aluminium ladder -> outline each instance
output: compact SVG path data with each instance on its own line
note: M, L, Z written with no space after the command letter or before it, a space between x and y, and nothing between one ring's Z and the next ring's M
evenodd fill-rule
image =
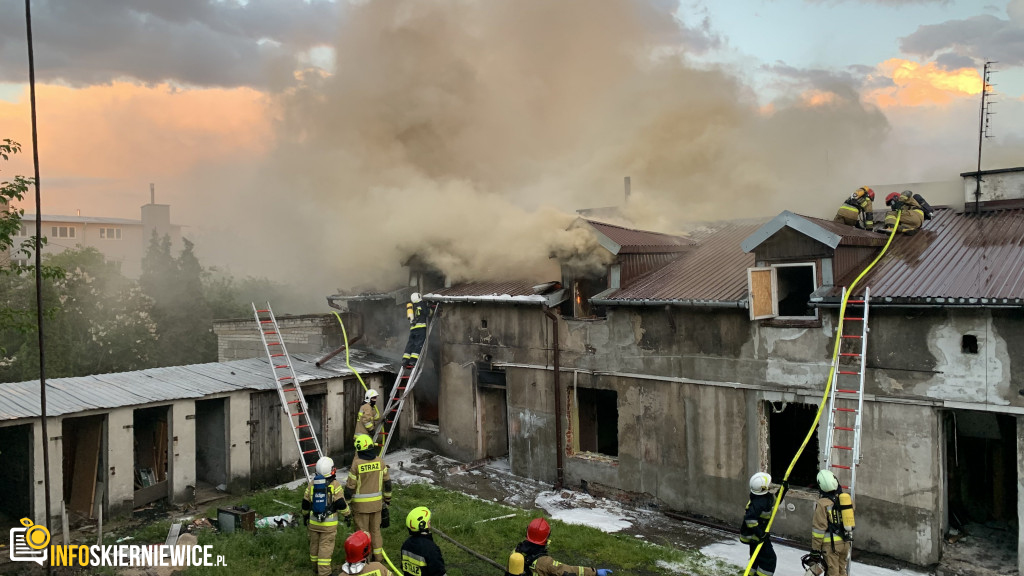
M425 361L425 355L433 328L441 305L438 304L431 316L417 362L411 369L406 364L404 360L393 385L381 420L374 432L372 437L375 443L382 444L381 455L386 453L404 407L406 400L412 392L418 380Z
M280 399L283 412L288 416L291 429L303 464L303 470L308 482L312 482L313 468L323 455L319 442L308 415L308 406L298 383L297 377L269 302L264 309L258 309L253 302L252 307Z
M833 390L830 396L827 432L824 451L824 468L833 471L844 490L850 494L851 498L855 497L856 472L861 456L862 417L869 311L870 288L866 288L862 299L849 299L842 322L842 333L836 333L839 340L839 352L833 360ZM840 363L846 357L854 362ZM847 296L845 287L842 296ZM851 305L856 310L851 314Z

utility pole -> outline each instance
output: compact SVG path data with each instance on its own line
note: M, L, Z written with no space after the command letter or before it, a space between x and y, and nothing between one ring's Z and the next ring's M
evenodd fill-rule
M981 170L982 148L983 142L985 138L990 138L989 129L989 124L990 116L995 113L990 111L990 106L995 103L990 100L989 95L993 85L989 82L991 73L993 72L991 66L998 62L990 61L986 61L983 68L981 98L979 125L979 135L975 198L976 202L976 214L980 214L980 187L982 179Z

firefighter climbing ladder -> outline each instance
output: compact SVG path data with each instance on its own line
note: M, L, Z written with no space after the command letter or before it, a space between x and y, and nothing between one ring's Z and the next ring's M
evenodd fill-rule
M252 302L252 308L268 359L284 413L288 415L291 429L304 465L303 470L308 482L312 481L312 469L323 453L308 415L308 407L298 382L296 374L269 302L264 309L260 309Z
M846 314L837 328L836 336L839 340L839 352L834 356L832 368L835 377L835 388L830 397L825 447L823 451L824 468L832 470L846 492L854 498L857 467L860 461L861 447L862 416L869 313L870 287L866 289L862 299L847 299L845 287L842 294L847 303ZM843 358L856 359L851 363L842 363ZM863 310L858 315L855 310ZM853 346L844 346L847 342ZM852 328L848 332L845 327Z
M378 436L382 445L381 454L385 454L397 425L407 398L412 392L419 378L425 355L435 321L432 319L428 324L424 342L419 352L419 360L411 369L403 362L391 391L388 402L382 416L382 420L373 434L373 440L378 443ZM433 313L436 318L440 303Z

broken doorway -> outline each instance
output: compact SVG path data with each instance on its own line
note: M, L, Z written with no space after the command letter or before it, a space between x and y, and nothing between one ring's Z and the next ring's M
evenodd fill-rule
M789 402L765 402L764 411L767 417L768 461L768 470L772 477L779 479L784 478L787 468L813 425L816 431L815 418L817 411L817 405ZM817 490L816 480L820 454L818 436L815 432L794 466L789 478L790 485L811 490Z
M1000 566L991 566L993 570L1009 572L1016 568L1018 535L1017 452L1018 444L1016 418L1012 416L968 410L951 410L944 413L943 419L946 459L945 473L948 519L947 543L943 552L943 564L947 563L958 554L966 554L964 562L969 563L983 557L986 564L1001 562ZM964 535L969 536L966 549L963 542L949 546Z
M227 484L228 476L228 441L226 409L226 399L199 400L195 402L195 446L197 494L210 492L218 486Z
M104 431L106 418L103 414L85 417L67 418L62 420L63 471L63 497L68 512L87 519L96 518L97 508L102 506L106 490L105 437Z
M504 370L492 370L485 367L477 367L476 376L479 398L478 414L479 446L482 457L500 458L509 455L509 443L506 375Z
M0 427L0 470L4 470L0 477L0 492L3 496L0 500L0 527L6 536L11 528L21 528L19 518L34 517L32 492L33 486L33 437L31 424Z
M311 427L320 446L322 451L325 455L329 452L326 440L325 416L326 412L326 393L312 394L304 395L307 406L307 413ZM304 455L305 464L315 464L318 457L315 451ZM312 449L311 442L302 444L307 450ZM305 437L305 435L300 435L300 437Z
M169 496L168 467L169 439L168 435L169 409L168 405L150 408L136 409L133 413L135 479L134 507L138 507Z
M573 436L577 452L589 452L614 457L618 457L618 424L617 391L610 390L575 387L576 415L576 429Z

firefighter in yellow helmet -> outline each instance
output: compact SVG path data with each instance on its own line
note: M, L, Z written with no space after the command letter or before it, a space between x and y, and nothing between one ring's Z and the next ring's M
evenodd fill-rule
M368 435L362 434L355 439L356 454L352 461L344 491L346 499L350 504L357 527L371 535L373 560L380 562L383 557L383 543L381 533L382 514L386 514L392 495L392 485L387 468L384 464L376 446Z
M842 223L859 228L869 230L874 226L873 217L873 201L875 197L874 191L868 187L861 187L854 192L839 208L834 218L834 222Z
M321 576L329 576L331 572L331 560L334 549L338 524L338 513L344 516L346 524L351 524L351 513L342 495L342 485L336 480L336 471L333 460L328 457L322 457L316 462L314 481L307 486L303 496L302 507L303 523L307 526L310 545L310 560L313 565L314 574Z
M446 576L446 569L444 560L440 549L434 541L430 532L431 512L427 507L420 506L411 510L406 519L406 526L410 535L401 547L402 561L402 571L408 576Z
M847 576L847 562L852 540L852 536L845 526L843 518L843 505L840 504L839 497L842 490L835 475L830 470L820 470L817 476L817 481L820 491L820 496L816 503L812 524L812 532L811 551L823 554L829 576ZM852 520L852 509L849 514Z

